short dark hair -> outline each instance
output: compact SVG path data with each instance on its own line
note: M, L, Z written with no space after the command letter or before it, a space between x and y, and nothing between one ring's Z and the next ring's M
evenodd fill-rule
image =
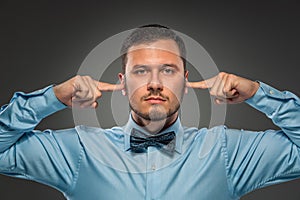
M169 28L168 27L157 24L148 24L150 25L145 25L137 28L125 39L121 48L122 66L122 70L124 74L127 61L127 57L128 49L133 46L141 44L150 43L163 39L169 39L175 41L178 46L180 52L180 56L183 62L184 68L185 71L186 69L186 62L185 58L186 56L186 50L185 45L181 37L178 36L174 31Z

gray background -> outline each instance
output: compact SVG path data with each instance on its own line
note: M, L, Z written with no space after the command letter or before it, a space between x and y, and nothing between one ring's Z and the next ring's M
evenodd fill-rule
M102 41L114 34L148 23L161 23L188 35L196 40L208 51L220 70L263 81L281 90L289 90L300 95L299 77L300 15L298 3L290 1L241 1L237 3L211 1L207 2L169 1L83 1L79 2L71 1L0 1L0 56L1 75L0 84L0 105L8 102L14 91L22 91L29 92L54 83L59 83L75 75L81 63L88 53ZM53 189L36 183L0 176L0 199L46 199L63 199L62 195ZM241 128L255 130L263 130L276 127L260 113L243 104L228 107L226 123L230 128ZM300 199L300 179L286 183L265 188L249 194L242 199ZM48 128L57 129L72 127L74 124L71 110L65 110L55 114L44 120L37 128L42 129ZM115 123L109 117L100 124L109 127ZM107 72L112 82L116 81L116 76L111 72ZM103 102L96 112L101 114Z

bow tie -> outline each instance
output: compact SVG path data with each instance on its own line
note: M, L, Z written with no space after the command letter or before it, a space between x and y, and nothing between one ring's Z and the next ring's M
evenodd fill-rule
M169 151L173 151L175 147L175 133L173 132L169 132L157 135L151 136L148 135L138 130L133 128L131 132L130 141L130 149L134 152L138 153L145 152L149 146L154 146L160 148L162 148Z

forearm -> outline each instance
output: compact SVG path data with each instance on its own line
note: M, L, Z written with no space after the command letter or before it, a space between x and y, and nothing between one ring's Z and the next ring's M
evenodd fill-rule
M15 93L9 104L2 107L0 113L0 153L5 151L17 141L25 132L33 130L40 121L44 118L52 114L57 111L67 107L58 100L53 92L53 88L54 87L50 86L41 90L27 94L20 92Z
M254 96L246 101L250 105L260 111L266 114L272 120L274 124L281 128L286 135L298 146L300 147L300 102L299 97L290 92L282 92L263 83L260 83L260 87Z

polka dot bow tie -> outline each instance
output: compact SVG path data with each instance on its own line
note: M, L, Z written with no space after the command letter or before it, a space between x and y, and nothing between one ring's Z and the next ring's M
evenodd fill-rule
M133 128L131 132L130 139L130 148L132 152L139 153L146 152L148 147L151 146L157 147L157 148L161 149L161 148L168 151L174 151L175 145L175 135L174 131L161 134L150 136L149 135L138 130Z

